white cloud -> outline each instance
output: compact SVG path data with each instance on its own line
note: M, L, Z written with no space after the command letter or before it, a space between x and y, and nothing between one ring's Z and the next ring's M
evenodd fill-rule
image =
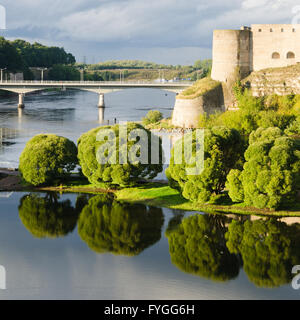
M205 56L211 45L212 39L212 33L214 29L240 28L241 25L250 25L254 23L291 23L294 16L292 9L296 4L291 0L210 0L153 0L149 1L133 0L52 0L20 0L16 1L6 0L0 0L7 10L7 37L31 38L41 42L66 44L63 46L72 48L77 56L83 54L100 56L101 52L97 53L98 49L114 55L121 54L126 47L126 56L131 50L134 57L136 48L144 52L144 57L148 57L147 52L157 56L159 51L163 52L165 57L170 56L175 57L177 49L178 63L191 59L202 48L206 48ZM189 51L183 48L196 48Z

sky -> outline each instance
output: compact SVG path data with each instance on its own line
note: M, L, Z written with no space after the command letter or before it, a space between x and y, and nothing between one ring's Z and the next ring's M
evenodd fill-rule
M0 30L0 35L10 39L21 38L31 42L37 41L46 45L53 45L61 47L74 54L78 62L83 62L85 57L87 63L95 63L115 59L139 59L158 63L190 65L199 59L211 58L212 39L213 29L238 29L242 26L247 26L258 23L300 23L300 7L295 0L166 0L40 0L0 0L0 4L6 9L6 30Z

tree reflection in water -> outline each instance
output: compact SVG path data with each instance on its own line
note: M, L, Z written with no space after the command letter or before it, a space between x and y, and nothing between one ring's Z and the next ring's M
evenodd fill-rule
M251 217L242 217L228 218L217 215L204 215L198 214L185 218L177 216L170 220L166 235L169 241L169 249L172 263L185 272L218 281L230 280L238 275L240 266L242 266L250 281L259 287L277 287L291 282L293 276L291 272L293 265L300 265L300 224L296 223L290 225L275 218L263 218L251 221Z
M228 249L231 253L240 254L243 260L244 265L244 269L250 281L259 287L277 287L291 282L293 275L291 274L292 266L300 264L300 224L289 225L274 218L272 219L263 219L252 221L247 221L243 223L235 220L229 225L226 236Z
M19 211L19 216L23 224L26 228L34 237L41 238L47 237L50 238L54 238L64 236L71 232L75 229L80 212L82 208L88 201L87 196L82 195L77 198L75 209L69 200L60 201L57 193L49 193L43 196L39 194L32 194L26 195L20 200Z
M150 207L138 204L132 205L121 203L115 200L111 200L107 195L99 195L90 199L88 204L83 209L78 221L78 231L81 238L93 250L99 253L112 253L118 255L134 256L139 254L144 250L160 240L161 236L161 231L164 221L162 209Z
M172 263L178 267L182 271L217 281L225 281L234 278L238 275L240 266L238 257L228 251L226 245L225 234L227 229L225 225L227 218L215 215L203 215L199 214L185 218L179 223L177 227L173 226L167 230L166 235L168 237L170 254Z

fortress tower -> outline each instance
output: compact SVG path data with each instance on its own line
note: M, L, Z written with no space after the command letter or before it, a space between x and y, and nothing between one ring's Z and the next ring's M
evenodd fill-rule
M241 30L215 30L213 38L213 59L212 78L229 84L239 78L243 79L253 71L269 68L284 67L295 64L300 61L300 25L290 25L286 24L278 25L274 24L262 25L257 24L250 27L242 27Z

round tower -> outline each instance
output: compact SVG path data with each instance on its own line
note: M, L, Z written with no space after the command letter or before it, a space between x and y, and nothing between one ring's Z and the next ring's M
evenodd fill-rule
M211 77L215 80L221 81L226 83L230 83L245 77L250 73L251 41L251 29L245 29L243 30L215 30L213 37L213 64Z

